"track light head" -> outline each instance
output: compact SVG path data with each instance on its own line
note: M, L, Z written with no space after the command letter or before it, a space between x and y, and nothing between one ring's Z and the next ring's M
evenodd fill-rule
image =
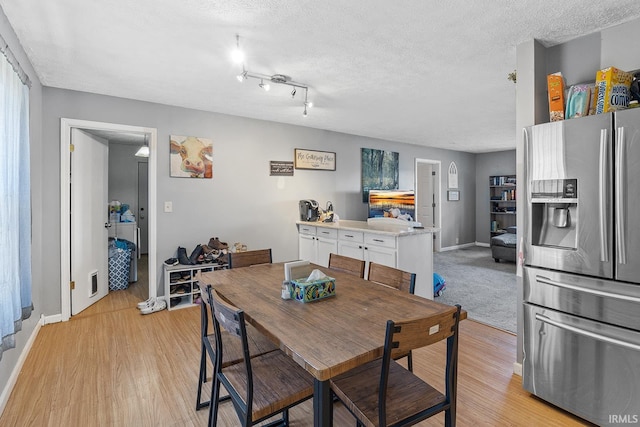
M247 73L245 70L244 72L238 75L237 76L238 81L241 82L242 82L247 79Z
M266 85L263 81L263 79L261 79L261 81L259 85L263 90L268 91L270 90L270 85L267 83Z
M303 117L305 117L305 119L308 115L307 110L306 104L303 112Z
M295 98L296 93L296 89L295 86L291 92L292 98Z

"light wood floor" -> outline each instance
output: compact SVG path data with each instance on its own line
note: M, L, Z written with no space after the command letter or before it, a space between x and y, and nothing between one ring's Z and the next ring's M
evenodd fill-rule
M0 426L204 426L207 420L207 410L195 411L199 353L199 311L198 307L141 315L135 306L144 290L137 289L138 283L127 290L113 292L94 306L67 322L47 325L42 328L28 357L0 420ZM461 325L458 395L458 426L574 426L589 425L574 417L535 398L521 388L521 378L512 374L516 342L514 335L466 319ZM441 378L444 359L444 343L414 352L414 372L426 378ZM292 426L313 426L311 400L291 410ZM239 426L232 404L225 401L222 406L218 426ZM354 420L344 408L337 404L334 413L334 426L355 426ZM443 426L443 418L442 414L420 424L426 426Z

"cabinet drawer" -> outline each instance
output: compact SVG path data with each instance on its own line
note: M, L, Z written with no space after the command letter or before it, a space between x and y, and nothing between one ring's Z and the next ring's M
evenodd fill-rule
M316 235L316 227L314 226L303 225L299 225L299 233L302 234L312 235Z
M389 236L377 234L364 234L364 240L366 244L371 245L375 245L390 248L396 248L396 238L393 236Z
M316 235L320 237L330 238L333 239L337 239L337 230L333 229L329 229L321 227L318 227L316 231Z
M355 231L339 230L339 240L348 241L359 242L363 242L363 234L364 233Z

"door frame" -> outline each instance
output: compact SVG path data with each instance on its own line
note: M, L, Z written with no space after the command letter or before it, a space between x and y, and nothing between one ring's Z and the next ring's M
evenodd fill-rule
M434 219L434 226L439 230L434 233L434 252L441 252L441 242L442 226L441 222L442 214L442 203L441 178L442 174L441 169L441 161L428 159L415 158L414 180L415 196L415 203L416 209L419 209L419 193L418 170L420 164L432 164L437 174L437 182L434 188L437 206Z
M149 180L148 185L148 202L150 207L155 207L157 199L157 183L156 179L157 163L157 128L152 128L117 124L64 118L61 118L60 137L60 193L61 210L60 215L60 231L61 265L60 284L61 306L61 321L68 321L70 317L71 305L71 296L69 290L71 261L70 250L71 239L69 219L69 210L71 197L70 190L70 170L69 147L71 143L71 129L75 128L87 130L95 130L149 133L149 145L150 153L148 163ZM148 216L148 249L150 254L155 254L157 245L156 238L157 221L155 209L149 207ZM149 256L148 264L149 270L149 297L157 297L157 281L156 277L157 269L155 256Z

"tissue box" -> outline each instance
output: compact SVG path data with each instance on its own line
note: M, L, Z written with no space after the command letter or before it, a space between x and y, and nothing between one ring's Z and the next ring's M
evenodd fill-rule
M291 280L290 290L291 292L291 298L303 302L310 302L336 295L336 290L335 279L330 277L326 277L322 279L311 281L306 281L304 278L300 279Z

